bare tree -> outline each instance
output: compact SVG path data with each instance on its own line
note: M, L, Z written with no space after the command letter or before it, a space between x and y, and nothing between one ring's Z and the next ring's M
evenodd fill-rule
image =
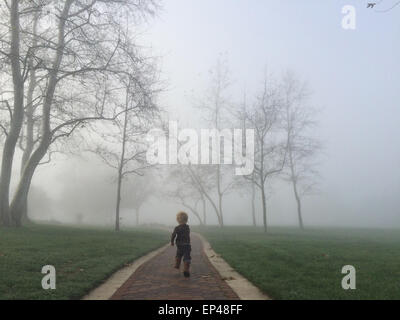
M283 103L284 108L282 113L283 127L287 136L287 157L288 155L286 178L292 183L294 195L296 200L299 225L301 229L305 229L302 214L302 207L301 200L302 196L312 191L315 184L318 173L316 169L316 160L321 147L320 141L312 136L312 131L316 123L315 118L316 110L309 105L308 101L309 93L305 84L299 81L292 72L287 72L282 79Z
M250 196L251 209L251 213L252 223L254 227L257 226L256 213L256 180L255 182L256 176L254 170L250 175L244 176L243 175L243 179L238 179L235 187L238 191ZM243 101L241 104L239 104L237 109L233 108L231 112L234 120L239 127L241 127L244 136L246 130L251 124L249 120L250 116L249 109L247 105L247 101L246 94L244 94ZM243 140L245 143L245 150L246 148L246 140L243 135L241 143ZM243 146L241 145L235 150L242 150ZM234 143L238 143L236 140Z
M135 218L137 227L140 222L140 211L143 206L146 202L154 193L155 189L154 182L151 170L146 170L146 174L142 176L138 175L134 175L132 181L127 182L125 189L124 187L122 206L129 209L133 208L135 212Z
M106 1L87 0L83 1L69 0L63 2L47 0L23 2L12 0L10 5L5 1L1 8L2 13L8 13L11 25L9 38L3 37L1 54L9 60L13 81L11 96L6 102L11 101L9 125L3 127L8 128L3 151L0 186L0 214L3 225L20 225L29 189L34 172L52 143L59 139L65 139L71 136L75 130L94 120L113 120L123 113L112 101L107 100L107 83L116 83L121 74L129 72L139 73L147 68L147 61L140 56L138 49L133 47L129 40L131 36L125 32L126 21L120 18L127 15L139 18L153 13L156 6L155 1L128 0L123 2L115 0ZM9 191L12 166L16 144L21 131L24 115L24 83L33 69L37 73L37 77L46 79L43 91L40 113L40 136L36 146L23 166L21 178L11 203L9 203ZM25 40L33 35L25 25L24 20L38 10L41 12L36 34L37 46L25 45L34 42ZM134 76L130 77L140 86L140 80ZM30 62L34 61L34 66L29 67Z
M133 174L143 175L143 169L150 167L145 158L146 150L145 135L149 129L153 119L158 110L154 102L154 92L151 87L152 83L138 87L133 85L132 79L128 79L125 85L125 101L124 112L121 116L122 119L116 118L113 123L117 130L106 130L110 133L103 135L103 138L107 137L108 145L98 146L95 152L107 165L117 170L117 190L115 220L115 230L120 231L120 213L122 186L123 181L128 175ZM115 149L115 146L119 146L120 150Z
M204 95L204 98L197 107L203 112L206 122L212 126L216 133L212 138L216 140L216 145L226 147L226 143L232 143L232 140L224 138L223 144L220 144L221 136L220 136L222 127L226 119L224 119L230 106L227 96L227 92L230 86L229 71L225 62L218 60L216 66L210 71L211 81L209 88ZM221 154L222 148L217 156L218 161L207 167L207 172L203 172L203 177L201 177L194 171L192 167L189 168L194 182L197 184L203 195L209 202L215 211L220 226L224 227L223 197L231 190L234 185L233 175L229 167L221 161ZM211 179L214 181L212 189L207 189L203 181Z
M3 7L2 11L7 10L9 13L10 32L9 41L3 37L2 41L3 47L7 47L8 53L2 50L2 54L6 56L10 62L12 77L13 106L11 107L7 99L4 101L9 111L9 129L5 131L6 135L3 150L0 181L0 215L2 224L7 226L11 224L11 220L9 204L9 194L12 166L17 142L22 126L24 115L24 77L20 62L21 53L20 46L20 1L16 0L12 0L10 4L6 3L7 9ZM4 42L8 42L6 46Z
M180 204L190 211L198 220L201 226L206 224L206 199L203 192L202 192L201 188L192 175L200 167L193 168L182 165L178 166L169 172L168 179L171 183L172 188L167 190L166 191L166 195L170 198L178 200ZM204 185L204 181L201 181L202 185ZM198 207L201 206L201 209Z
M280 115L282 104L279 86L267 77L264 81L262 89L256 98L254 105L246 111L248 125L255 130L255 143L254 166L254 170L252 175L246 177L259 188L261 195L261 200L263 215L263 221L264 231L267 232L267 192L266 188L271 178L282 172L285 163L286 155L286 140L280 132Z
M257 194L258 189L256 185L257 181L255 181L256 176L253 171L252 175L244 176L237 184L236 191L247 199L250 198L250 208L252 225L255 227L257 226L256 210L256 206Z
M40 7L34 7L31 34L31 39L32 43L28 46L31 48L31 52L27 59L27 67L29 71L28 87L26 96L24 124L25 128L25 133L22 129L19 141L19 146L23 153L22 155L20 171L21 176L23 175L23 171L26 164L33 151L35 146L39 140L40 131L39 118L35 115L37 107L42 103L43 93L40 89L39 84L45 80L45 78L40 79L37 75L35 65L35 55L38 45L38 26L41 13ZM21 222L25 223L29 221L28 214L28 198L26 197L21 209ZM38 86L40 90L36 90ZM50 151L49 154L49 160L50 158Z

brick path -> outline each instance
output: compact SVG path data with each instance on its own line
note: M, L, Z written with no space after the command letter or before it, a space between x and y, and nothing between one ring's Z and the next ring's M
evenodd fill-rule
M239 298L221 278L219 274L211 264L203 251L201 240L196 236L191 234L192 248L192 254L191 277L187 279L183 277L182 272L183 262L179 271L173 267L176 248L171 246L139 267L130 277L115 293L111 298L114 300L201 300L205 299L210 300L234 300Z

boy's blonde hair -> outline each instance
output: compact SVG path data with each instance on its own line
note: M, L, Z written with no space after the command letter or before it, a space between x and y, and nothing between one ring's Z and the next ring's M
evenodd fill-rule
M180 211L179 213L178 211L177 217L178 218L176 218L179 224L182 224L187 223L188 219L188 217L187 213L186 213L182 211Z

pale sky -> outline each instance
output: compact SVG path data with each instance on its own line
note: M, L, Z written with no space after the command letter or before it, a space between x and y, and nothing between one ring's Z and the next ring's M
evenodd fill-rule
M322 180L320 197L314 197L307 202L310 218L317 223L380 223L389 226L393 222L400 226L400 104L400 6L387 13L380 13L366 8L367 1L309 0L305 1L295 0L167 0L158 20L150 28L150 41L155 51L162 56L164 77L169 80L170 88L162 100L184 120L194 111L190 108L192 89L199 95L207 83L207 72L221 54L228 60L236 92L256 90L262 78L265 66L277 73L289 68L293 70L308 83L314 94L313 103L322 109L318 134L325 142L325 155L321 167ZM344 30L341 26L343 15L341 11L344 5L353 5L356 9L356 30ZM396 2L385 0L376 9L385 9L392 6ZM290 194L276 192L276 198L286 198ZM277 207L284 211L287 206L283 202ZM278 214L275 220L279 223L282 214Z
M322 178L319 195L305 199L304 218L306 224L322 225L381 226L400 226L400 24L400 5L387 13L379 13L366 7L365 0L165 0L159 16L148 24L144 37L146 45L151 46L155 55L161 56L162 78L167 80L169 89L162 95L160 101L171 113L171 118L181 120L184 126L197 125L198 121L192 106L192 95L201 95L207 84L207 73L221 55L228 61L233 81L232 98L240 97L244 90L250 94L258 88L266 67L277 74L289 68L308 83L313 92L312 103L321 109L319 129L315 132L324 142L325 149L320 168ZM296 224L296 219L294 198L289 187L278 185L269 203L269 217L272 224ZM251 223L249 201L226 200L232 203L226 205L226 223ZM149 222L158 221L168 223L174 223L175 206L168 206L163 199L161 209L148 204L143 220ZM353 5L356 9L356 30L344 30L341 25L343 16L341 12L344 5ZM397 1L383 0L377 8L384 9L392 6ZM210 211L210 222L215 221ZM157 216L152 215L156 210Z

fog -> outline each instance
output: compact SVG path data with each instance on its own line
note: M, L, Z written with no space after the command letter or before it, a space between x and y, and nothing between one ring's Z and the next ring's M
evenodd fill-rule
M196 105L203 99L210 84L210 71L218 61L223 61L229 69L230 85L227 95L231 104L241 104L244 94L250 102L262 85L266 73L279 77L289 69L300 79L306 82L311 94L308 103L319 111L315 114L316 125L311 134L321 142L322 148L316 157L318 176L315 190L302 198L304 226L331 226L400 228L400 63L400 7L384 13L366 9L366 1L312 0L308 1L208 0L168 0L163 3L160 12L140 27L140 44L159 59L160 74L164 87L157 100L165 119L179 121L179 128L211 128ZM99 157L89 153L67 153L54 155L50 163L39 166L35 173L29 196L29 215L33 220L66 223L79 223L112 226L115 220L116 188L115 170L106 165ZM161 173L174 165L159 165L152 183L153 192L140 209L140 224L175 224L175 214L180 210L189 210L177 201L162 193L163 189L174 189L176 181ZM298 226L296 203L291 184L278 177L273 177L267 189L267 212L269 225ZM224 224L229 225L252 225L250 194L234 189L223 198ZM124 205L129 199L129 186L146 177L133 174L123 181L121 205L121 227L135 226L135 213L131 205ZM342 8L346 5L353 5L356 10L356 30L342 29ZM209 202L207 208L207 224L217 224L218 220ZM262 210L258 194L256 200L256 219L258 225L262 225ZM12 191L16 188L19 165L16 161L13 167ZM198 220L189 212L189 224L198 224ZM382 5L389 7L397 1L384 0ZM17 161L22 155L17 151Z

